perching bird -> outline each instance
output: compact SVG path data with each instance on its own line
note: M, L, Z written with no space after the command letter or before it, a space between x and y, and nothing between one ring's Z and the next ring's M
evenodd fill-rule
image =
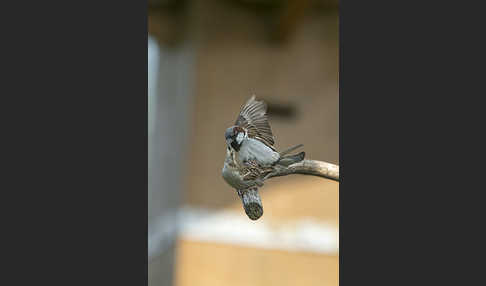
M236 121L234 126L228 128L225 133L226 142L228 147L235 151L236 158L240 163L244 163L250 160L255 160L260 166L271 166L278 164L285 166L298 162L304 159L305 153L303 152L295 155L287 156L278 153L273 146L275 142L273 136L266 114L267 106L263 101L256 101L254 94L242 108ZM287 153L303 145L297 145L284 152Z
M227 148L227 154L225 159L223 168L222 173L224 180L231 186L237 190L244 190L253 187L259 187L263 186L263 177L274 170L272 167L262 167L254 160L249 161L244 165L239 163L236 159L234 150Z
M237 190L241 190L257 186L263 186L263 178L268 174L273 171L276 165L287 166L302 161L305 156L305 152L301 152L297 154L286 156L286 154L302 146L302 144L297 145L286 150L280 153L275 150L274 146L274 139L266 114L267 107L264 102L255 100L255 96L252 96L242 108L234 125L226 130L225 135L227 146L227 153L222 172L223 177L227 183Z

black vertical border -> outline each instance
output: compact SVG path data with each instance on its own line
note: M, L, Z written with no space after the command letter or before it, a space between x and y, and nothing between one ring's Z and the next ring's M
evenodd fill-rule
M5 29L2 39L2 72L5 76L1 86L3 98L2 109L3 122L8 123L2 135L5 172L2 176L2 210L9 223L2 227L6 250L1 252L8 266L4 272L2 285L22 285L35 284L58 285L147 285L147 56L147 0L139 1L83 1L79 2L51 1L12 3L13 7L2 7L2 25Z
M481 139L484 128L484 104L480 102L485 95L484 72L484 32L483 9L474 6L474 1L458 2L428 1L422 2L340 0L340 271L340 285L454 285L485 284L481 269L484 252L484 201L480 196L484 187L484 139Z

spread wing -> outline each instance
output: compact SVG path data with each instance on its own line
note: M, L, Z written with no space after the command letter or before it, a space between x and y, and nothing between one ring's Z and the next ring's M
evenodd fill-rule
M256 139L262 142L266 145L273 149L274 141L273 135L266 115L267 107L263 101L259 101L255 100L255 95L253 95L246 103L242 108L236 121L235 125L239 126L247 130L248 137Z

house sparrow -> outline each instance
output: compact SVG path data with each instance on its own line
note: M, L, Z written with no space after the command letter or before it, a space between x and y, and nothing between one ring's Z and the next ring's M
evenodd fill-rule
M229 148L227 148L227 154L224 163L222 173L224 180L231 186L238 191L247 189L253 187L259 187L263 186L263 177L273 171L273 167L262 167L254 160L247 161L244 165L237 161L235 157L235 152Z
M279 153L273 147L274 141L272 132L266 116L266 106L264 102L255 100L255 96L252 96L242 108L234 126L227 129L225 135L227 146L227 153L222 172L223 177L225 181L239 192L254 187L262 187L265 176L275 170L276 165L285 166L285 167L303 160L305 156L305 152L301 152L295 155L286 156L286 154L302 146L302 144L297 145Z
M266 114L267 108L266 104L262 101L255 100L254 94L241 109L234 126L228 128L225 133L226 142L228 147L235 155L235 160L244 165L248 161L254 160L261 166L273 166L277 164L285 166L302 161L305 155L305 152L290 156L284 156L278 153L273 146L275 142L273 136ZM298 145L285 152L288 152L303 145Z

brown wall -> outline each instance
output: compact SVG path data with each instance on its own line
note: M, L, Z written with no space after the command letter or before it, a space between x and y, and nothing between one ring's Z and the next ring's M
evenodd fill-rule
M274 44L265 39L260 31L264 26L252 14L240 9L225 9L219 7L210 11L203 10L194 20L198 25L194 35L196 46L196 95L193 109L191 145L184 201L189 204L213 207L222 207L235 201L235 195L221 178L221 169L225 154L225 143L223 135L226 128L232 125L241 106L253 92L261 99L294 104L297 110L297 117L293 120L284 120L270 117L270 121L276 140L276 146L279 150L302 142L308 158L326 161L337 164L339 160L338 140L338 16L337 12L309 13L302 21L289 41L284 44ZM263 189L263 193L272 185L271 181Z
M180 241L178 248L178 267L176 271L175 286L192 286L196 285L205 286L245 286L249 285L256 286L266 286L270 285L289 286L301 285L310 286L333 286L338 285L339 270L338 256L329 256L306 253L298 253L273 250L266 250L226 245L185 241Z

